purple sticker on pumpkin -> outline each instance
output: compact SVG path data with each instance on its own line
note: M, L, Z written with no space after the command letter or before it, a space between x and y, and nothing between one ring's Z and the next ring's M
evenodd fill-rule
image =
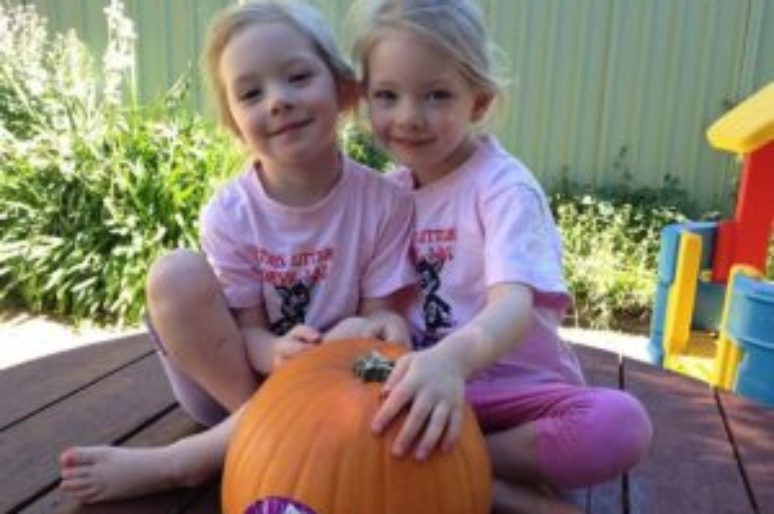
M245 510L245 514L318 514L307 506L287 498L279 497L268 497L257 502L251 505Z

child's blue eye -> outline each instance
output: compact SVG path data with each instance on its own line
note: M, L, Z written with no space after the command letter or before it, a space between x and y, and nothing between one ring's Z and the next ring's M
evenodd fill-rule
M297 84L302 84L308 82L311 77L312 77L312 73L308 72L303 72L299 73L295 73L290 75L289 79L290 83Z
M252 88L254 89L249 89L244 91L238 95L238 99L245 102L250 101L254 101L260 98L262 94L261 90L257 88Z
M391 91L385 90L377 90L371 94L373 99L379 100L384 102L388 102L395 101L398 95Z
M439 102L447 100L451 98L452 96L451 92L444 90L435 90L428 93L426 97L428 101L435 102Z

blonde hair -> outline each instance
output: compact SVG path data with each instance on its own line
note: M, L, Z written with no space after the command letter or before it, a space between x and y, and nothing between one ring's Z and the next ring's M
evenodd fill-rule
M221 11L211 23L208 32L202 59L202 65L220 121L228 129L238 135L238 129L228 107L226 87L220 76L219 69L221 56L225 48L232 39L244 29L258 24L276 22L285 23L307 37L331 73L340 93L350 86L354 87L356 83L355 73L339 51L336 41L327 23L316 9L309 4L298 0L259 0L231 6Z
M502 89L502 81L497 75L493 61L493 45L484 26L482 13L471 0L380 0L371 3L359 14L362 19L359 36L355 40L353 56L360 69L361 81L367 85L369 80L368 59L371 51L389 29L406 29L422 37L450 57L462 75L474 89L496 94Z

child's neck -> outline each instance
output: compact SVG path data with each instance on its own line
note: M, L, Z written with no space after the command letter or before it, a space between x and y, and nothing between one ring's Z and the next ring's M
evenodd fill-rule
M459 168L475 153L477 146L474 137L468 136L460 142L455 150L444 159L433 166L412 170L415 188L419 189L440 180L456 171Z
M307 206L312 205L326 196L336 184L341 176L343 163L337 147L333 146L307 162L289 163L262 162L257 170L264 189L269 197L282 204L290 206Z

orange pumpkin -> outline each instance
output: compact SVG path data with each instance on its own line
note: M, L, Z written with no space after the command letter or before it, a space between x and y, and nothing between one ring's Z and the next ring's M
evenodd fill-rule
M491 470L484 440L471 409L466 404L462 434L449 454L435 450L428 460L419 462L409 455L398 460L389 451L407 413L397 418L381 437L372 433L370 423L380 404L381 382L362 379L354 371L358 358L375 352L395 360L403 351L398 345L363 339L329 342L300 355L282 367L267 380L247 405L229 445L222 484L223 512L227 514L483 514L489 512L491 492ZM370 369L382 381L389 372L378 364Z

